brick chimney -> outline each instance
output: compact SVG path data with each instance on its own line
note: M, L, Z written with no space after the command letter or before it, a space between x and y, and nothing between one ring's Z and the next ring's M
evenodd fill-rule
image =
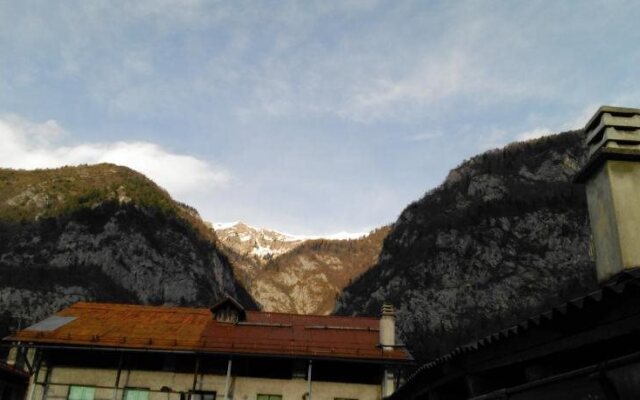
M379 333L380 344L385 352L393 349L395 345L395 314L393 306L389 303L385 303L382 307L380 322L380 326Z
M604 282L623 270L640 267L640 109L602 106L585 126L586 141L590 157L587 164L576 177L576 182L585 183L590 221L595 248L597 273L599 282Z

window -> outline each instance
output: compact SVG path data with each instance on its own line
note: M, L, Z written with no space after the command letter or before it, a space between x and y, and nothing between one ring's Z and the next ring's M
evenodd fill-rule
M282 400L282 395L270 394L258 394L257 396L257 400Z
M124 392L123 400L148 400L149 396L149 390L147 389L131 388L126 388Z
M212 391L193 391L195 392L190 392L190 400L215 400L216 396L216 392Z
M80 386L76 386L72 385L69 389L68 400L93 400L95 396L95 387Z

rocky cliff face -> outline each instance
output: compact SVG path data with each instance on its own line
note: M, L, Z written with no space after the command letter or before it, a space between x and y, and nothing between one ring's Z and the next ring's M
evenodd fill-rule
M201 306L210 305L226 293L237 297L249 306L255 303L236 280L227 260L218 249L215 237L199 218L195 210L175 202L166 193L140 174L125 168L109 165L99 165L36 171L0 170L0 328L4 333L9 329L27 325L77 301L89 300L149 304L195 305Z
M372 266L377 260L382 247L382 243L389 231L388 226L374 231L361 239L341 240L313 240L305 242L291 251L269 262L261 272L257 275L249 289L252 295L265 309L305 314L329 314L334 310L337 297L346 286Z
M344 290L338 301L338 314L377 314L383 301L390 301L397 307L399 331L417 358L425 360L447 352L456 346L514 324L517 320L595 287L595 270L589 254L589 228L583 187L569 182L586 158L580 132L569 132L525 143L518 143L474 157L451 172L444 183L404 210L386 240L377 264Z
M253 227L241 222L230 224L213 224L215 232L221 243L227 250L228 255L236 272L246 287L250 286L257 276L271 260L292 250L307 240L307 239L263 228Z
M242 222L238 222L231 224L213 224L215 232L222 243L243 255L255 258L258 263L264 264L276 257L290 251L308 239L306 237L287 234L263 228L258 228L250 226Z
M336 240L324 239L310 239L299 236L288 235L273 231L255 228L240 223L216 231L221 243L227 248L227 254L240 280L265 311L287 312L305 314L330 314L335 306L335 301L340 291L354 279L375 264L382 247L382 242L390 229L386 226L360 238Z

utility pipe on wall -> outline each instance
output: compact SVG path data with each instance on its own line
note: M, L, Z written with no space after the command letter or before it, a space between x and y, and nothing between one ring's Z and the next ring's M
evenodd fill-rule
M192 389L192 393L195 392L197 386L199 370L200 361L200 357L198 354L196 357L194 373L193 380ZM191 400L192 395L189 395L189 400Z
M225 384L225 390L223 400L227 400L228 398L229 391L230 387L230 382L232 363L232 359L229 359L228 362L226 379Z
M53 368L53 364L47 363L45 378L45 380L43 388L43 394L42 398L43 400L47 400L50 383L51 372Z
M308 396L307 400L311 400L312 398L312 360L309 360L308 369Z
M30 378L29 393L27 397L28 400L33 400L36 386L38 382L38 379L42 362L42 350L36 350L37 361L35 364L35 370L34 374Z
M112 400L117 400L118 389L119 385L122 367L123 361L123 353L120 353L117 372L116 377Z

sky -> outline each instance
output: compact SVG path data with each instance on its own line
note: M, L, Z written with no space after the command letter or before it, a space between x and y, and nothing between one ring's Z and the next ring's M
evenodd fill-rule
M0 0L0 167L28 169L103 162L132 166L168 190L174 198L198 208L204 219L213 222L237 221L297 234L323 235L341 231L358 232L393 222L405 206L442 182L449 170L475 154L512 142L581 127L601 104L640 107L640 1L449 1L286 1L140 0L127 2L112 0L24 1Z

